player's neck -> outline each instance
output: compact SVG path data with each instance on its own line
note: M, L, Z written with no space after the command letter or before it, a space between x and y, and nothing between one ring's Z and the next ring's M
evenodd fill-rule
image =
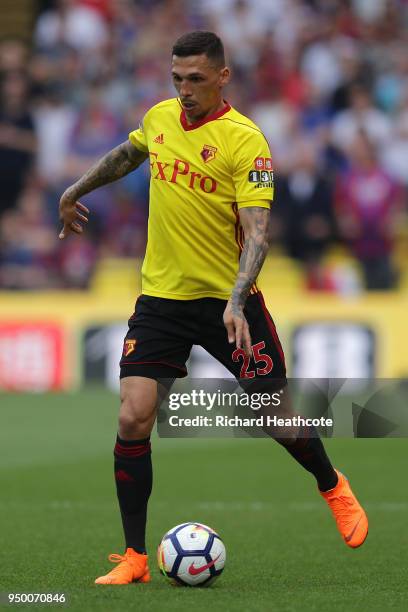
M220 100L213 106L203 115L197 116L191 116L185 109L185 115L188 125L192 125L200 121L203 121L212 116L223 110L227 106L227 102L221 97Z

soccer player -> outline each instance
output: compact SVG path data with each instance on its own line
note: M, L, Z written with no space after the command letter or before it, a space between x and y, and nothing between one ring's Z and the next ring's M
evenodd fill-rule
M145 544L147 506L152 486L150 435L155 421L159 380L186 376L186 359L193 344L201 345L233 373L238 380L246 382L254 375L275 390L285 384L286 371L283 353L273 321L255 283L268 249L268 228L273 188L272 160L267 142L258 127L223 100L223 89L230 77L221 40L213 33L200 31L183 35L174 45L172 55L172 78L179 97L161 102L148 111L138 129L130 133L128 140L108 153L61 196L60 213L63 224L61 240L71 232L82 234L89 210L77 200L94 189L123 177L149 159L151 169L148 244L142 270L142 290L130 319L121 362L121 401L118 432L114 452L114 473L127 550L123 555L111 555L109 560L119 563L108 574L97 579L96 584L124 584L150 581ZM364 543L368 528L366 515L351 490L346 478L331 465L317 432L306 429L287 433L278 440L301 466L314 475L320 492L331 508L341 535L348 546L357 547Z

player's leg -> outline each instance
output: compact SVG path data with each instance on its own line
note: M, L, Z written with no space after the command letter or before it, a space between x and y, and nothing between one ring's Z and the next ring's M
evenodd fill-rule
M246 362L242 350L236 348L228 343L225 329L222 322L222 313L225 306L224 302L212 306L217 323L214 320L213 333L208 336L203 344L204 348L213 355L230 370L243 386L247 385L252 387L251 392L264 391L269 387L271 392L283 389L279 410L271 405L263 409L263 415L290 417L295 415L286 383L286 370L284 356L274 323L265 305L262 294L256 293L248 297L244 311L249 327L252 341L253 355L250 361ZM315 477L319 490L331 507L341 534L348 546L357 547L363 543L368 531L368 522L364 512L351 490L347 481L332 465L316 429L309 427L299 427L295 425L286 427L284 431L267 431L269 435L279 442L298 463Z
M330 461L318 432L315 427L309 426L297 425L293 425L288 428L273 429L270 433L265 426L265 431L272 437L306 470L312 474L315 478L320 491L326 491L335 487L338 481L338 476ZM288 386L286 385L281 391L280 402L278 416L284 419L297 416L293 406ZM274 408L271 406L260 409L264 418L274 412Z
M364 543L368 533L368 522L366 514L352 491L346 478L337 470L332 465L316 428L312 426L300 426L295 436L293 430L291 436L273 436L298 463L315 477L319 491L328 504L334 516L338 529L346 544L354 549ZM266 308L262 294L256 294L253 299L249 301L247 316L252 339L255 345L258 338L267 338L267 331L270 330L270 339L274 342L277 349L275 356L277 367L275 374L279 377L286 372L283 353L273 320ZM292 416L294 412L288 387L285 386L281 398L281 411ZM268 376L274 377L273 367ZM272 355L274 354L271 346Z
M114 471L116 487L126 545L125 555L111 555L109 560L120 562L112 571L96 580L96 584L126 584L136 581L146 582L150 580L145 544L147 507L152 487L152 467L150 441L150 435L155 421L158 393L156 380L150 378L133 376L121 379L121 402L117 437L114 449Z
M176 307L168 301L141 295L136 304L135 312L129 321L129 330L125 339L121 365L121 402L117 437L114 449L114 474L126 545L125 555L110 555L110 561L119 563L112 571L96 580L96 584L126 584L137 581L146 582L150 581L145 544L147 507L152 487L152 469L150 435L155 421L158 403L175 378L186 374L185 363L191 349L191 341L174 318ZM166 381L167 389L158 383L158 379ZM186 320L185 312L180 319Z
M267 431L268 435L272 435L302 467L315 476L320 494L327 502L333 514L339 531L345 542L349 547L356 548L363 544L368 534L368 521L365 513L351 489L347 479L339 471L334 469L326 452L322 441L315 427L311 426L299 426L296 436L290 429L288 436L286 432ZM284 418L294 415L288 387L284 387L281 397L281 403L278 415ZM265 407L263 415L270 414L270 410Z
M126 544L126 548L131 548L139 553L146 554L145 537L147 506L152 487L152 468L150 436L156 416L157 394L157 380L141 377L129 377L121 380L121 403L117 438L114 450L114 470L116 487Z
M145 536L146 526L147 506L152 487L152 469L150 435L156 419L157 407L164 395L168 394L168 389L164 387L154 379L143 377L133 376L121 379L121 403L119 415L118 432L114 452L114 470L117 495L120 508L126 546L141 554L146 554Z
M249 326L253 349L253 355L250 361L246 363L243 351L228 343L225 328L219 326L219 335L206 342L204 347L221 361L250 392L268 391L282 390L279 406L263 406L257 414L264 416L264 424L267 416L275 416L285 418L295 416L287 386L285 361L283 352L274 323L265 305L261 293L249 295L244 312ZM337 475L328 458L317 432L299 427L294 424L281 429L270 427L265 429L269 435L278 441L300 465L315 476L319 487L323 491L333 488L337 482ZM224 307L218 306L220 310Z

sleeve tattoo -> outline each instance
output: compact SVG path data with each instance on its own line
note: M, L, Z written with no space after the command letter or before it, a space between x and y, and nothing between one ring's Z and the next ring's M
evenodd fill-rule
M245 241L240 260L238 276L232 294L231 299L232 311L234 315L241 317L244 316L242 312L251 287L255 281L261 269L269 247L269 233L270 213L269 209L258 207L249 207L245 209L245 221L244 225L245 235Z
M126 175L138 167L149 155L139 150L128 141L126 141L109 152L92 166L70 189L72 197L77 199L99 187L117 180Z

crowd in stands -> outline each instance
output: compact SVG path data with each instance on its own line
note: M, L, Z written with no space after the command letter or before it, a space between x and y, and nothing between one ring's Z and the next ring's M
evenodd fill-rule
M170 74L170 49L178 36L190 30L203 29L216 31L224 41L233 79L225 94L229 102L260 125L270 144L274 162L276 186L271 225L272 242L304 267L306 286L315 290L341 291L341 283L325 272L323 261L333 245L339 245L360 265L362 284L369 289L390 289L398 286L400 270L396 258L396 245L406 238L408 171L408 3L401 0L121 0L49 0L41 5L34 23L31 43L11 38L0 41L0 287L8 289L57 288L87 288L97 261L104 257L135 257L144 255L148 209L149 164L119 181L82 199L93 213L85 235L58 242L58 201L61 193L104 153L126 139L152 104L175 95Z

